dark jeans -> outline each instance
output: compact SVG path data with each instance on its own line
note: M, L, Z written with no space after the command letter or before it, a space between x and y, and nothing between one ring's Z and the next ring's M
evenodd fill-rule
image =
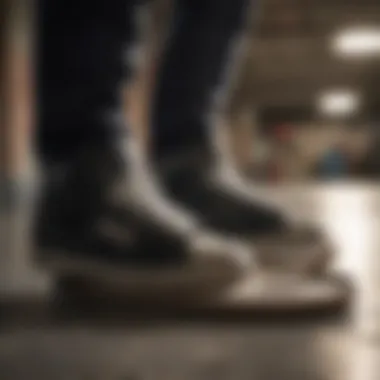
M38 0L36 87L37 111L37 136L38 150L42 159L46 161L65 159L92 141L117 138L121 124L109 119L121 112L121 91L130 70L126 61L127 50L133 40L135 0L93 0L89 1L67 0ZM206 113L211 107L213 93L222 79L227 62L231 44L241 29L249 0L177 0L170 34L158 73L157 83L154 95L151 125L153 151L160 155L171 154L174 150L204 145L206 141Z

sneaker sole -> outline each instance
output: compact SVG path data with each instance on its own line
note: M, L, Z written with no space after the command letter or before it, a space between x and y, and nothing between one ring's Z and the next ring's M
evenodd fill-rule
M202 265L189 265L185 267L162 269L146 269L132 268L124 269L108 264L91 260L72 258L64 252L50 251L39 252L39 257L48 257L48 259L39 259L39 265L54 275L61 277L72 277L79 278L86 281L99 283L112 288L136 291L145 289L151 292L173 291L173 289L177 292L183 290L188 291L194 289L201 289L207 291L218 291L230 286L241 279L242 274L237 271L222 265L218 268Z

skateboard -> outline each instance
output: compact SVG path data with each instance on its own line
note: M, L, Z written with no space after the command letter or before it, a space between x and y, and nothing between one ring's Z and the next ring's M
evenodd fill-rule
M349 280L341 274L331 274L319 276L308 276L291 273L277 272L273 270L265 273L249 273L242 278L224 282L219 278L205 279L176 276L168 277L168 273L161 273L154 276L147 275L126 280L99 278L89 276L69 275L60 275L57 285L57 300L67 307L76 309L88 307L92 310L102 311L121 310L134 314L145 315L164 314L174 316L178 315L207 316L213 316L219 318L243 317L248 318L264 315L278 316L291 315L334 313L346 312L353 298L353 287Z

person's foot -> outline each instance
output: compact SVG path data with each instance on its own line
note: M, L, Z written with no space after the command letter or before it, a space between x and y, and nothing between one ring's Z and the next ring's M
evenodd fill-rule
M252 269L252 257L251 248L238 241L220 236L203 228L194 216L170 201L161 193L152 173L134 148L120 149L112 144L103 143L87 148L70 163L46 169L46 179L37 208L35 231L35 244L37 259L48 268L56 270L59 274L95 277L121 277L127 284L143 278L158 282L164 278L167 283L171 275L176 281L184 281L207 284L212 288L212 283L226 284L240 277L248 270Z
M256 247L258 261L266 267L281 269L320 273L325 271L330 263L331 257L331 250L319 230L308 226L295 224L281 206L262 194L255 194L254 188L249 188L233 168L220 170L212 163L210 157L198 151L162 160L160 166L160 171L167 190L171 197L186 207L199 213L207 225L224 233L232 234L244 239L250 239Z

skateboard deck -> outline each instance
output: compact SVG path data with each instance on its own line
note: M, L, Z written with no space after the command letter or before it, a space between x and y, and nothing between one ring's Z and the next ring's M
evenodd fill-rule
M188 313L195 315L210 315L234 317L243 316L248 317L266 313L283 315L287 313L291 314L346 309L352 298L352 288L349 282L342 276L334 275L312 278L294 274L274 273L267 273L259 275L255 273L217 291L209 291L199 288L180 288L177 283L175 288L164 287L160 289L125 288L115 287L115 283L111 284L88 278L62 278L60 283L61 291L67 297L73 297L82 304L96 304L98 308L106 309L110 307L126 309L137 313L146 311L153 313L158 310L167 314Z

